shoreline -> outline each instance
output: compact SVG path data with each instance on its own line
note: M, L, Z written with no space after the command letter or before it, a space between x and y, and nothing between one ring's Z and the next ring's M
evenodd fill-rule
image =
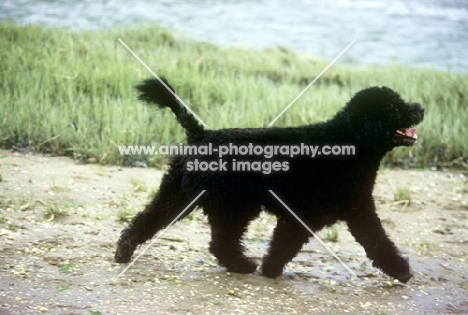
M137 101L133 86L151 75L118 41L120 37L156 72L166 76L182 99L213 129L237 127L264 127L328 65L328 61L278 46L260 50L243 47L225 47L192 39L184 34L156 26L93 31L74 31L63 28L49 28L37 25L23 26L10 22L0 22L3 67L7 83L0 86L0 111L4 117L4 127L0 132L0 147L10 148L14 145L60 155L68 155L80 160L92 159L104 164L124 164L128 163L118 154L117 145L145 145L178 143L185 140L182 131L168 111L156 111ZM468 74L445 70L412 68L402 65L372 66L351 64L338 60L288 111L274 126L298 126L328 119L360 89L371 86L388 86L400 93L404 99L422 103L428 108L428 115L418 130L420 141L415 147L395 150L383 160L383 165L410 167L435 167L461 159L457 165L463 166L468 155L468 145L459 137L468 121L468 114L463 110L468 98ZM147 159L148 165L159 165L164 161Z

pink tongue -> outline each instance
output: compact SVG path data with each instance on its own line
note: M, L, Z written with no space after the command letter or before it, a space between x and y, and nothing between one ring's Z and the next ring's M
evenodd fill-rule
M399 129L399 130L404 133L407 137L414 138L414 137L416 134L416 129L414 128L403 128Z

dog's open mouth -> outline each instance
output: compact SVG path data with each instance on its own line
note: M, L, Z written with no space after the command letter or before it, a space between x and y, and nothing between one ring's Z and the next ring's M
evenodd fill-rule
M414 128L400 128L395 132L395 136L398 141L403 143L406 144L411 145L417 142L417 136L416 131L418 131Z

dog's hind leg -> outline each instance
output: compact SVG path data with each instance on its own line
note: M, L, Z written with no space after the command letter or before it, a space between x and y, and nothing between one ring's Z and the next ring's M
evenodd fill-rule
M257 264L244 255L244 247L242 243L242 235L246 232L248 223L253 217L246 216L241 218L237 217L229 220L224 216L220 216L218 211L208 211L208 219L211 226L212 239L209 248L212 254L217 258L220 265L226 267L228 271L245 274L254 272L257 268ZM208 209L204 208L204 212Z
M269 251L263 260L262 269L262 274L267 277L275 278L281 275L285 265L293 259L308 240L310 236L307 230L296 222L278 216L278 221L274 231L273 237L271 241Z
M367 207L362 207L363 211L359 211L359 213L355 213L346 220L351 233L355 238L364 248L369 259L373 261L373 266L382 270L384 273L405 283L413 276L407 259L401 256L396 246L387 236L375 211L375 207L372 200L367 200Z
M141 244L150 239L160 230L172 222L190 202L190 198L185 198L181 191L181 179L171 174L166 174L163 179L159 191L150 203L146 206L144 210L135 216L127 228L123 230L118 241L118 247L116 251L115 258L116 262L123 263L129 262L135 249ZM183 214L187 216L196 206L195 204Z

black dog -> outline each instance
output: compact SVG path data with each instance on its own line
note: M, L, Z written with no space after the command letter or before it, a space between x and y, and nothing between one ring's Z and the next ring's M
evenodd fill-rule
M251 154L243 155L237 152L222 158L227 161L226 168L215 171L197 171L193 169L195 162L220 162L218 156L198 155L179 155L172 158L169 171L164 175L159 191L144 211L138 213L121 235L115 257L117 262L129 262L136 247L149 239L158 231L169 224L203 189L207 191L188 209L187 214L198 205L208 217L212 232L210 250L227 270L239 273L250 273L256 270L257 264L245 256L242 238L250 221L257 217L262 209L274 214L278 220L268 253L263 260L262 275L273 278L281 275L285 265L292 260L311 236L269 191L275 192L312 230L317 231L340 220L345 221L354 237L364 248L373 265L389 275L405 283L412 277L408 260L400 255L398 249L386 234L377 215L372 195L373 188L380 162L385 154L397 146L410 146L416 142L416 131L411 127L421 122L424 116L424 107L416 103L405 103L395 91L385 87L372 87L358 92L341 111L328 121L299 127L277 128L205 130L177 99L157 79L148 79L138 86L140 100L170 108L186 132L188 144L206 147L210 142L214 147L231 144L239 146L290 146L303 144L341 148L345 145L354 147L354 154L339 156L334 155L296 156L278 155L274 158ZM248 172L232 169L237 161L257 162L257 169ZM173 90L164 79L166 85Z

